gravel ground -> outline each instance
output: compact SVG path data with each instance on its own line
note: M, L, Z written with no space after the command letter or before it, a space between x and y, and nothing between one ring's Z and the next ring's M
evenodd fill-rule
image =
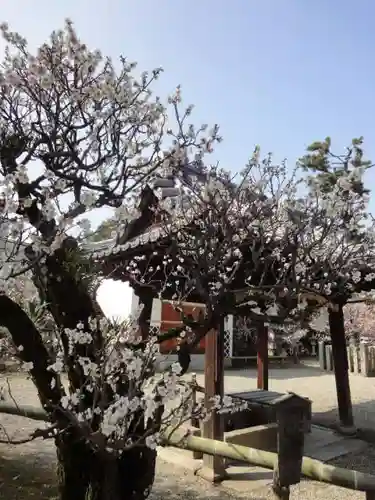
M317 421L327 424L337 421L337 401L335 379L333 373L321 371L318 367L318 363L311 360L308 366L302 363L298 365L288 365L283 368L279 368L272 365L269 374L269 389L280 392L291 391L311 399L313 413ZM375 378L366 378L360 375L350 374L350 381L354 420L357 427L370 428L375 429ZM238 392L255 389L257 385L256 369L252 368L244 370L226 370L224 382L226 392ZM203 374L199 373L197 377L199 383L203 385L204 381Z
M52 442L35 441L24 445L10 446L0 443L0 498L7 500L24 500L35 497L41 500L56 498L55 456ZM264 500L274 498L267 487L260 490L239 492L220 486L213 486L194 476L191 472L159 459L157 466L157 477L151 497L152 500L180 500L207 499L219 497L224 500L239 498L250 498L256 500ZM336 400L332 396L332 381L328 382L327 375L320 376L313 368L307 368L300 379L299 387L297 379L298 369L280 369L271 383L271 387L281 390L293 390L312 398L314 410L325 414L334 411ZM365 494L310 481L303 481L301 484L292 488L291 499L364 500ZM338 466L375 474L375 448L370 445L365 452L345 456L330 462ZM375 409L372 402L373 394L369 389L374 386L374 380L358 378L354 385L356 393L354 399L360 403L364 403L366 407L366 422L375 425ZM38 424L27 419L0 414L0 425L11 437L19 439L23 436L27 436ZM13 395L21 404L37 405L36 393L31 383L23 375L12 374L10 381ZM252 374L248 371L229 375L226 385L230 384L230 390L243 390L244 386L252 388ZM358 389L362 387L363 394L361 398ZM306 388L302 392L298 387ZM326 379L322 385L322 378Z
M269 389L282 392L291 391L311 399L313 403L312 408L315 417L320 421L328 424L337 420L337 403L335 382L333 374L321 371L313 361L309 366L301 365L294 365L283 368L276 368L271 366L269 378ZM375 429L375 378L365 378L359 375L351 374L350 380L354 419L357 426L365 428ZM247 369L245 370L226 370L225 375L225 392L238 392L257 388L256 373L255 369ZM22 404L34 405L38 404L34 387L30 380L26 380L24 375L15 373L9 376L14 398ZM204 378L202 373L197 373L198 384L204 385ZM0 374L0 388L7 385L4 375ZM192 375L187 375L188 379Z

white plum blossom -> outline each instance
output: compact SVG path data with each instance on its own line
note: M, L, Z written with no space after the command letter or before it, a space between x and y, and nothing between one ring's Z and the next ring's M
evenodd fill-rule
M62 360L57 360L47 368L49 369L47 370L51 370L58 374L60 374L63 372L64 368L64 364Z
M33 370L34 366L34 364L31 360L30 362L24 362L22 366L22 367L25 371L29 371Z

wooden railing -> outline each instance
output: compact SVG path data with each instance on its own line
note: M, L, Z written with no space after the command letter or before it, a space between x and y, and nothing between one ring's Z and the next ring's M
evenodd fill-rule
M217 455L231 460L243 462L273 470L274 470L277 463L277 454L270 452L227 443L222 441L216 441L194 436L187 436L180 431L176 431L171 434L165 433L165 445L189 450L212 455ZM368 474L332 466L308 457L303 457L301 470L302 475L313 480L353 490L365 492L365 500L375 500L375 476Z

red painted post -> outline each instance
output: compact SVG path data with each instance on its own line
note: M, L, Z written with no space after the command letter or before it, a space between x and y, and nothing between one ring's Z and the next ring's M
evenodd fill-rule
M269 373L268 350L268 327L263 323L265 322L260 322L257 327L257 388L259 389L268 390Z
M205 403L208 408L211 406L213 397L217 395L222 397L224 393L224 331L221 327L219 331L212 330L205 336ZM223 457L215 456L203 455L203 468L197 473L202 477L213 482L220 482L225 476L225 469ZM210 417L203 427L203 437L212 439L222 441L224 436L223 419L217 412L213 411Z

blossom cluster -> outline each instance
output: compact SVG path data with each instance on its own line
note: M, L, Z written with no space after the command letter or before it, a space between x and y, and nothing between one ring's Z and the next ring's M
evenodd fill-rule
M68 234L78 236L87 232L87 220L83 216L103 207L115 208L123 226L128 220L136 217L140 194L146 183L162 172L172 172L182 161L187 162L203 157L220 138L215 127L210 135L204 126L197 128L187 122L192 108L180 112L181 91L179 87L163 104L160 98L152 96L151 86L161 75L162 69L158 68L135 77L136 64L122 57L117 63L106 57L98 50L91 50L79 39L71 21L67 20L63 30L53 32L49 40L34 53L30 51L26 40L3 23L0 29L6 44L5 57L0 67L0 123L1 127L0 154L1 159L0 174L1 209L0 218L0 289L7 293L12 287L11 278L19 276L30 264L30 259L40 262L62 245ZM167 117L168 106L175 116L176 131L174 131L172 116Z
M306 177L298 165L292 173L283 165L274 165L271 160L260 162L258 149L239 179L222 170L201 166L186 184L180 179L180 195L175 200L161 200L159 205L165 220L159 238L169 237L171 242L170 252L159 256L157 265L147 267L148 257L140 255L129 262L127 269L132 279L141 283L152 283L161 290L174 290L175 301L187 299L192 290L198 290L207 310L222 309L224 300L232 295L231 303L238 312L238 296L246 309L246 314L253 319L264 319L270 322L288 317L298 322L310 314L309 303L316 301L317 307L339 300L344 302L363 287L371 288L375 277L373 257L375 248L375 230L368 209L368 197L348 188L364 174L358 169L341 176L328 192L319 189L319 180L310 175ZM110 252L117 253L124 249L115 246ZM226 315L235 312L228 309Z
M347 304L344 309L345 319L345 328L346 334L349 339L360 340L366 340L370 342L374 342L375 332L375 309L373 304L368 304L364 303L359 303Z
M144 445L154 448L161 443L167 433L184 425L192 418L203 421L207 420L214 410L220 413L230 413L245 409L246 405L227 396L211 398L207 408L205 399L197 399L193 394L195 388L189 380L180 377L181 367L178 362L172 362L160 371L160 354L157 338L152 337L141 347L135 319L132 318L125 322L114 324L105 319L101 320L101 328L106 340L103 351L96 351L96 361L78 355L77 360L85 376L85 385L77 390L71 390L62 396L59 409L54 407L54 411L59 411L81 435L95 426L96 430L87 436L88 441L94 450L101 449L118 455L135 446ZM88 345L93 341L91 336L80 323L77 328L65 332L69 339L69 355L74 354L77 346ZM59 356L47 369L59 378L63 377L68 369L64 356ZM33 375L34 365L31 361L22 367ZM103 394L112 394L112 398L105 400ZM53 378L51 384L53 389L57 380ZM63 427L58 433L62 434L68 429ZM92 404L87 405L88 394ZM138 426L136 432L134 425Z

